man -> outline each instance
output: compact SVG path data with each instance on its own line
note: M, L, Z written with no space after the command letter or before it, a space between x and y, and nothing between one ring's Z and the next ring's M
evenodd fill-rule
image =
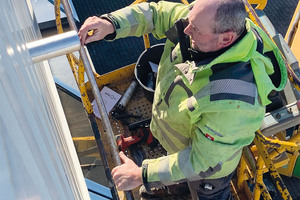
M143 184L147 191L151 194L151 188L158 188L183 182L188 182L193 199L230 199L230 180L239 162L242 148L252 142L255 132L260 126L265 113L265 106L271 103L268 96L271 91L284 89L287 79L286 70L282 58L278 49L263 31L246 18L247 14L242 0L198 0L190 5L177 4L169 2L149 3L144 3L124 8L115 12L100 17L92 17L87 19L79 31L80 40L82 45L93 41L104 39L110 40L130 36L138 36L150 32L158 39L168 36L159 66L152 112L151 131L168 152L168 156L143 161L143 167L137 166L121 152L120 156L124 164L116 167L111 171L118 190L130 190ZM273 83L270 76L274 71L281 78ZM95 30L92 36L87 35L89 30Z

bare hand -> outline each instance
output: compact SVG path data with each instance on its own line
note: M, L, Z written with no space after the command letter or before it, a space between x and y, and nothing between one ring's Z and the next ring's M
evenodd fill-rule
M96 16L95 16L87 18L84 23L81 27L78 33L82 47L85 44L95 41L102 40L105 36L114 32L114 27L112 23L105 19L100 18ZM87 34L91 31L94 32L91 34Z
M139 167L130 159L122 152L119 153L119 154L123 164L112 169L112 176L118 190L123 191L128 191L133 189L143 184L142 179L142 169Z

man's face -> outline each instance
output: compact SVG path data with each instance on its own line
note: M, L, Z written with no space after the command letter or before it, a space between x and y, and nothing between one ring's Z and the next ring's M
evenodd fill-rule
M211 52L216 51L220 49L219 45L218 47L219 36L218 34L214 34L211 27L214 20L214 18L216 10L215 6L211 5L207 6L207 4L208 4L206 0L198 0L198 1L191 10L188 15L188 18L189 22L187 26L184 31L184 33L190 36L191 40L191 44L193 49L204 52Z

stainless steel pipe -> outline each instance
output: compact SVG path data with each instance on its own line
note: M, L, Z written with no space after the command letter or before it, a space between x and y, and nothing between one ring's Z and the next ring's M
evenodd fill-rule
M104 102L100 94L100 93L90 62L87 55L86 49L82 46L79 51L80 55L81 58L84 65L85 71L89 80L94 97L97 105L99 109L100 113L104 126L108 139L108 141L114 162L115 162L117 166L122 164L121 158L120 160L119 154L114 135L106 110ZM66 13L68 22L71 29L74 30L78 31L75 22L73 18L72 11L68 2L68 0L60 0L63 5L65 12ZM130 191L125 191L125 195L127 200L131 200L134 198L133 197ZM112 192L114 196L115 193L115 195L114 199L119 199L116 189L115 185Z
M135 89L136 89L138 84L136 80L133 80L128 88L123 95L123 96L117 105L117 108L121 110L124 110L125 109L127 105L134 93Z
M99 109L100 115L102 119L104 126L106 132L109 140L109 144L111 148L112 154L114 161L117 165L121 165L122 163L119 156L118 150L113 132L108 116L106 110L104 102L100 94L100 92L95 78L93 73L92 68L88 59L87 53L85 48L81 46L79 50L80 55L83 63L84 65L85 71L89 80L94 97L97 105ZM62 0L61 2L63 5L65 12L66 13L68 22L71 29L74 30L78 31L78 30L75 23L70 6L67 0Z
M80 41L76 31L74 30L72 31L71 31L53 36L39 40L29 43L26 44L26 46L29 51L33 63L35 63L50 59L59 56L74 52L80 50Z

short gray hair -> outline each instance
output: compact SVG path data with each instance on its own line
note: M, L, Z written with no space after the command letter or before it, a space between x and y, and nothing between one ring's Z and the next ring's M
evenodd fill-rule
M245 6L242 0L221 0L219 4L219 6L216 12L215 17L214 23L212 26L214 33L223 33L230 30L235 32L238 36L241 35L245 28L245 19L248 15L246 11Z

